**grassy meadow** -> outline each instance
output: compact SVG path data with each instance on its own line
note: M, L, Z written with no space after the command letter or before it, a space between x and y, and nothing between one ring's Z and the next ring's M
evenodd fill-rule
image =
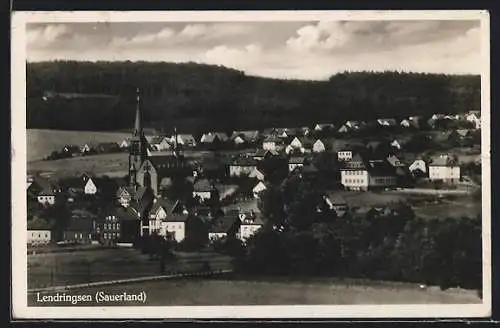
M130 136L130 133L120 132L105 132L83 131L67 131L53 130L27 129L27 161L29 162L43 159L53 151L62 149L66 145L76 145L81 147L86 143L115 142L119 143L126 138Z

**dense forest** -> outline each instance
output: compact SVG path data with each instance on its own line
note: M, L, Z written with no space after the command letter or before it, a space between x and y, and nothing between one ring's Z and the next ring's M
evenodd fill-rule
M398 118L411 115L430 115L437 112L446 113L456 113L480 107L480 77L391 72L346 72L333 75L328 81L283 80L246 76L243 72L222 67L190 63L183 64L136 62L96 62L58 61L54 62L27 63L27 128L42 128L76 130L115 130L131 128L133 123L137 86L141 89L142 103L146 125L161 130L171 130L174 125L181 131L195 132L208 129L255 129L272 126L289 126L310 125L319 121L335 123L347 119L368 119L378 117L393 117Z

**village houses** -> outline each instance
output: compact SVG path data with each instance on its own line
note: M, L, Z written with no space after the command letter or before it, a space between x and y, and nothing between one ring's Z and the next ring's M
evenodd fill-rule
M449 155L443 154L436 158L432 159L428 166L429 170L429 179L432 181L440 181L454 183L458 182L460 179L460 167L455 159L451 158Z

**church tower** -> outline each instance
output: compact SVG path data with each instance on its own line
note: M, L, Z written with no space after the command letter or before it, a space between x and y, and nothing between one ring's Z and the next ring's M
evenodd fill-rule
M143 162L147 159L148 155L148 142L144 134L142 126L142 119L140 101L140 95L138 87L137 89L137 101L136 108L135 125L133 133L130 144L129 159L129 185L133 187L137 187L137 172L141 166Z

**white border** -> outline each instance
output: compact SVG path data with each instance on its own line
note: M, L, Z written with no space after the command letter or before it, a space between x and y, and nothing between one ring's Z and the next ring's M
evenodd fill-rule
M486 317L491 315L491 232L490 131L490 40L489 15L487 11L469 10L448 11L269 11L229 11L123 12L13 12L12 19L11 51L12 55L11 71L12 87L12 218L12 299L13 319L149 319L244 318L402 318L449 318ZM483 304L417 305L339 305L315 306L202 306L128 307L27 307L27 295L26 215L27 209L25 193L26 169L26 68L25 61L26 55L25 24L40 22L135 22L146 21L150 22L175 21L306 21L329 20L480 20L483 68L481 76L482 101L481 105L482 129L482 197L483 267Z

